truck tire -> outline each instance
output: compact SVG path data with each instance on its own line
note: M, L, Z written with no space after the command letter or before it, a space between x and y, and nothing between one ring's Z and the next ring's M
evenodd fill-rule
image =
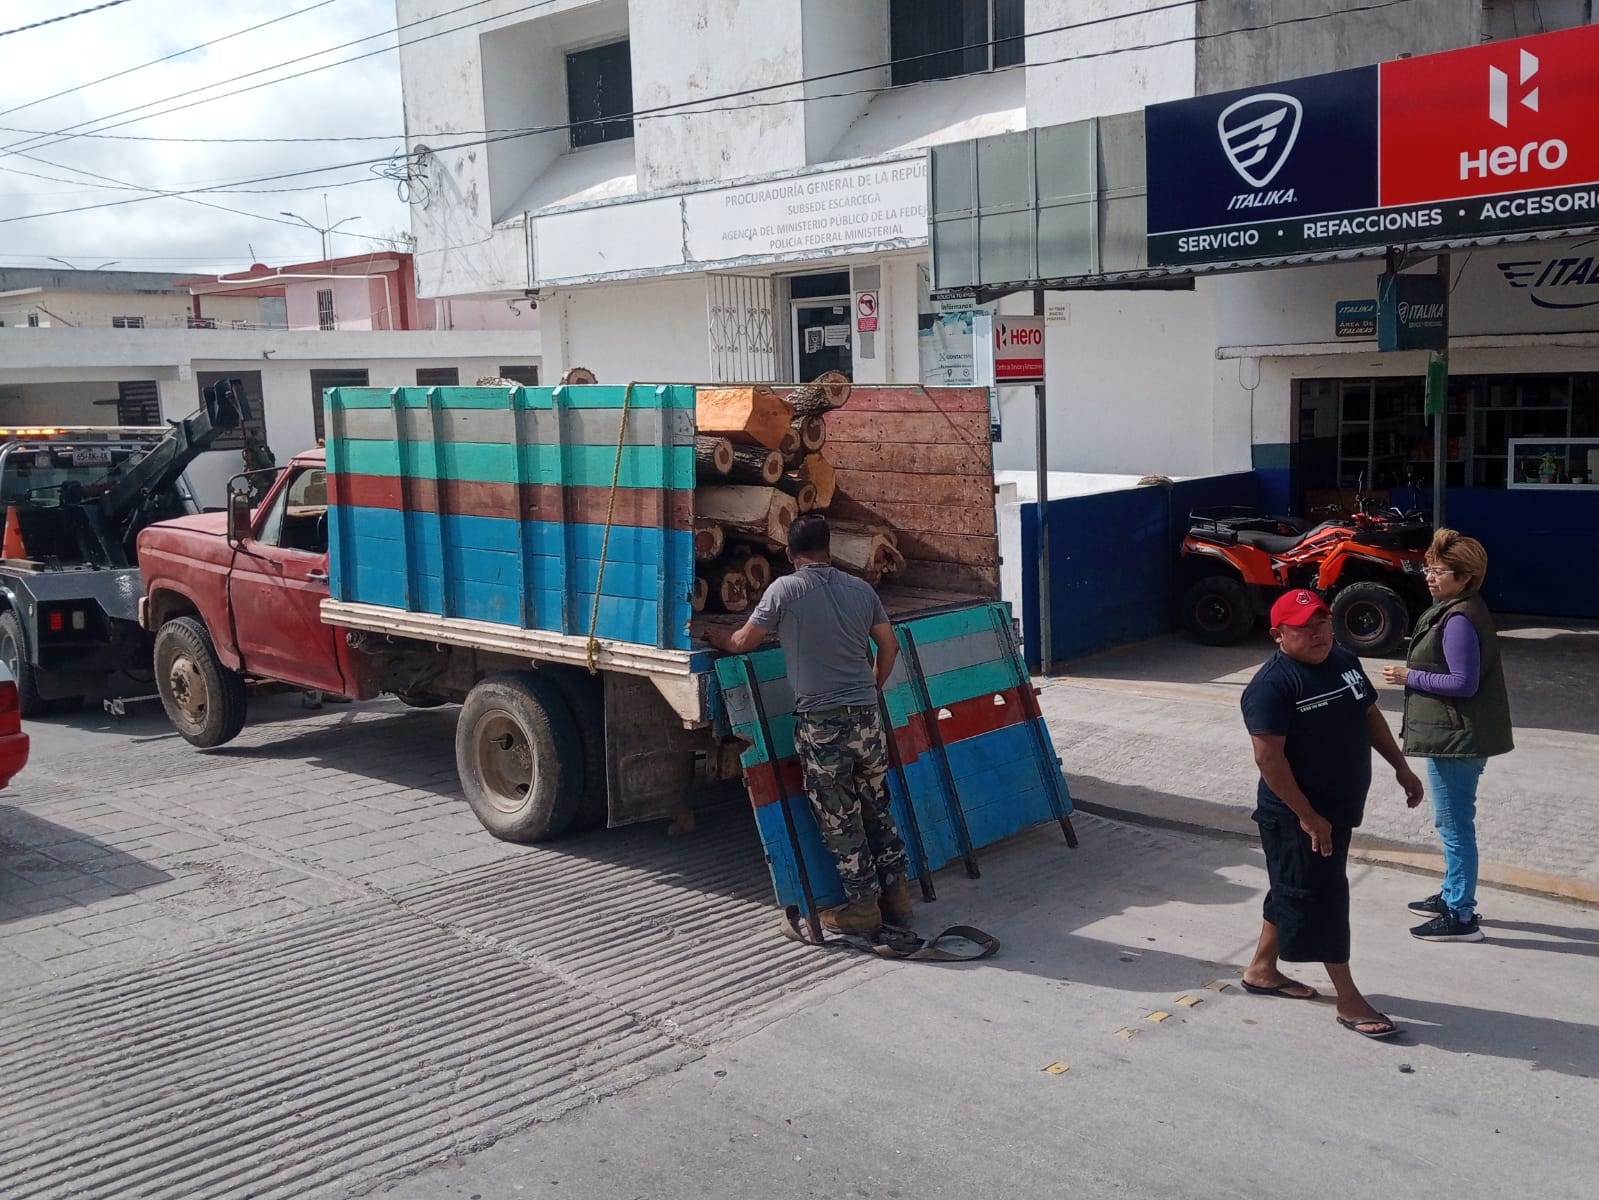
M14 611L8 609L0 613L0 655L16 683L20 717L33 718L49 712L50 704L38 693L38 669L30 662L21 623Z
M1201 579L1189 589L1182 603L1182 615L1184 624L1194 638L1202 644L1216 646L1232 645L1244 639L1254 629L1255 613L1249 589L1239 580L1223 575L1213 575Z
M575 830L603 828L608 824L608 780L605 735L604 679L577 667L551 664L539 667L541 673L548 673L564 696L574 720L580 743L584 772L584 785L573 824Z
M490 675L473 687L463 702L456 733L456 759L465 797L483 826L498 839L532 844L563 833L575 818L584 787L581 741L562 692L553 682L530 671L507 671Z
M243 676L221 664L206 626L196 617L184 616L166 622L156 634L154 656L157 689L165 710L177 731L191 744L204 750L230 742L243 728L248 708Z
M1409 631L1409 614L1404 600L1394 589L1383 583L1366 581L1350 584L1340 589L1332 599L1331 610L1335 637L1338 643L1357 655L1378 656L1390 653L1402 643Z

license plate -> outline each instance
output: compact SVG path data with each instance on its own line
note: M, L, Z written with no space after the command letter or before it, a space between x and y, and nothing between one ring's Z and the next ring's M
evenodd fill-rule
M88 449L77 449L72 452L72 466L77 467L92 467L109 466L112 462L112 457L109 449L101 448L90 448Z

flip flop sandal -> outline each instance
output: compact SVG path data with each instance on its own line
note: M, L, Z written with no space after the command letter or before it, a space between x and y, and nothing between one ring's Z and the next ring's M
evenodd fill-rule
M1313 988L1298 981L1288 980L1283 984L1269 987L1254 984L1242 979L1240 981L1245 991L1256 995L1273 996L1296 1000L1311 1000L1319 998L1319 993ZM1309 988L1309 995L1297 994L1295 989Z
M1367 1038L1377 1040L1389 1038L1401 1032L1400 1028L1385 1015L1378 1018L1350 1020L1340 1017L1336 1018L1338 1024ZM1375 1030L1367 1030L1358 1028L1362 1025L1375 1025L1381 1026Z

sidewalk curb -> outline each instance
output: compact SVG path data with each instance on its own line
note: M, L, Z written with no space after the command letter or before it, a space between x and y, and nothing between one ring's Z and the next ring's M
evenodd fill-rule
M1224 809L1201 820L1165 815L1139 808L1098 802L1073 795L1074 809L1093 815L1146 826L1249 842L1258 840L1253 820L1240 810ZM1479 882L1500 889L1587 905L1599 905L1599 884L1582 878L1535 871L1483 859L1479 867ZM1354 860L1440 877L1444 868L1442 854L1382 839L1364 837L1357 833L1349 854Z

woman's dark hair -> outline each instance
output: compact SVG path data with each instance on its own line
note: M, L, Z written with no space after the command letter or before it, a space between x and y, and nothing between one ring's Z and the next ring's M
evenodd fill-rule
M792 554L809 556L828 552L830 548L830 531L824 515L813 513L796 516L790 525L788 533L788 549Z

